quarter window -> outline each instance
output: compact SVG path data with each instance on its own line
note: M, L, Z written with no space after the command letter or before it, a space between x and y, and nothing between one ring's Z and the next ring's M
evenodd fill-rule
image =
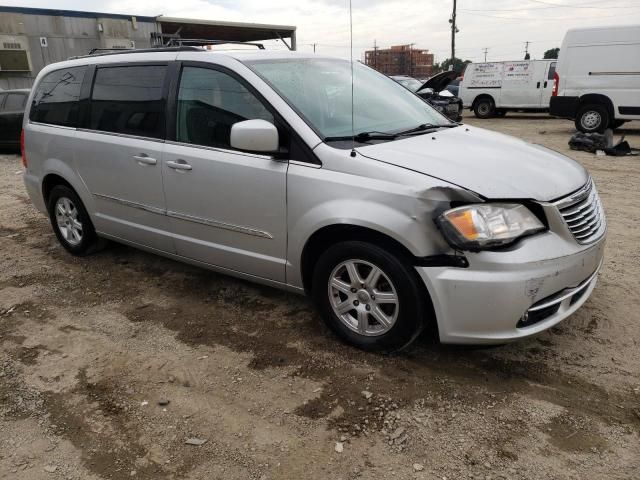
M182 72L178 95L176 130L176 138L179 142L223 148L230 148L230 132L233 124L241 121L253 119L262 119L274 123L274 117L254 94L249 91L243 84L228 74L215 70L196 67L185 67Z
M164 138L165 104L163 97L163 90L167 66L128 66L126 67L105 67L97 69L91 100L90 129L95 130L155 138Z
M552 80L554 79L554 75L556 68L556 62L551 62L549 66L548 76L548 80Z
M30 120L38 122L64 126L76 127L78 120L78 103L82 84L87 67L75 67L55 71L46 75L39 84L34 95L30 111Z

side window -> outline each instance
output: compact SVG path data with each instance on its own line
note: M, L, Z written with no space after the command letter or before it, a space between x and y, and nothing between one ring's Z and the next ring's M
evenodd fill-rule
M33 100L30 111L30 120L38 122L64 126L76 127L78 119L78 101L84 76L86 71L86 67L76 67L54 71L46 75L38 85Z
M549 66L548 76L548 80L552 80L554 79L554 75L556 68L556 62L552 62Z
M230 149L230 131L233 124L242 121L252 119L261 119L274 123L274 117L256 97L244 85L228 74L210 69L195 67L185 67L182 72L178 94L176 129L176 138L179 142Z
M4 107L4 111L18 111L23 109L26 97L24 94L18 93L9 93L7 97Z
M102 67L97 69L91 100L90 129L155 138L164 138L165 104L162 93L166 74L167 66L126 66L124 67Z

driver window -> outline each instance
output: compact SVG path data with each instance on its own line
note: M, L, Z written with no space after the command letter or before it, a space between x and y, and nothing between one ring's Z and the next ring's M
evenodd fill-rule
M176 138L179 142L230 149L230 138L231 126L237 122L254 119L261 119L274 123L274 117L265 107L244 85L228 74L211 69L195 67L185 67L182 72L178 94L176 128Z

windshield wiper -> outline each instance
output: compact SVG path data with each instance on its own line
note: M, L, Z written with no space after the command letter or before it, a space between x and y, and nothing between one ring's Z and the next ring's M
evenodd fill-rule
M457 123L453 123L451 124L422 124L410 129L403 131L394 133L397 136L402 136L420 132L427 133L427 131L431 131L438 128L452 128L460 125Z
M401 136L410 135L416 133L426 133L438 128L450 128L459 126L458 122L450 124L443 124L439 125L433 124L422 124L410 129L394 133L375 131L361 132L352 137L353 136L333 136L325 137L324 141L347 141L353 139L358 142L364 142L370 140L392 140Z
M344 141L353 139L358 142L362 142L370 140L382 140L395 139L398 135L394 133L379 132L377 131L370 131L368 132L361 132L352 137L353 136L341 136L325 137L324 141Z

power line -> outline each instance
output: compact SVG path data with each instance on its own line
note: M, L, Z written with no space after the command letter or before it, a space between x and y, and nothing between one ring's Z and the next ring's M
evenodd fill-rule
M512 11L518 11L543 10L555 8L574 8L597 9L604 9L608 10L613 9L631 9L640 8L640 5L610 6L587 6L596 3L602 5L602 1L592 2L574 5L547 4L543 2L536 2L539 3L543 3L548 6L540 7L524 7L516 9L460 9L460 11L471 12L498 12L503 11L507 12ZM528 0L532 2L536 0Z
M499 16L468 12L463 12L468 15L479 16L499 19L504 20L515 20L523 22L529 22L537 20L544 21L556 21L575 20L609 18L617 18L622 17L627 15L622 14L602 16L603 15L593 16L571 17L517 17Z
M582 4L569 5L565 4L559 4L550 2L546 2L541 0L527 0L529 1L553 7L554 8L576 8L599 9L622 8L639 8L638 6L632 7L600 7L586 6L594 3L602 3L600 2L590 2Z

